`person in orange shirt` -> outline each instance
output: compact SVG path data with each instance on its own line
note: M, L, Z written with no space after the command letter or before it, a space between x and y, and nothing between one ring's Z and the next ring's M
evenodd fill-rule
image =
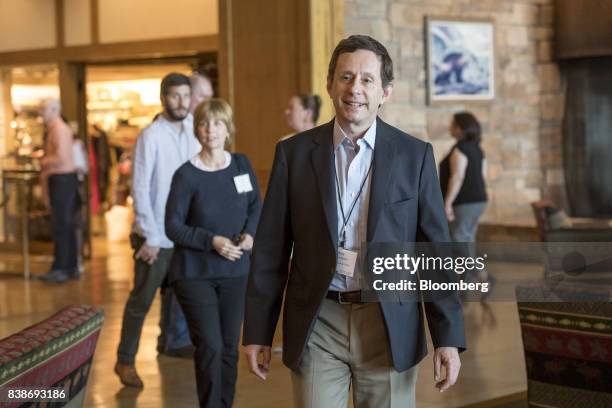
M79 275L77 259L77 234L80 205L78 191L78 182L73 153L73 133L69 125L65 123L61 116L61 105L58 100L48 99L41 104L40 112L47 129L47 138L45 146L45 154L41 161L41 178L45 195L45 200L51 211L52 233L54 244L54 258L50 271L46 274L38 277L44 281L54 283L62 283L72 279L79 279Z

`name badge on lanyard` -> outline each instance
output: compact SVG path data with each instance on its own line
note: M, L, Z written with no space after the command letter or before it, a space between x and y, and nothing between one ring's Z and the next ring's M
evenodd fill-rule
M342 226L339 238L339 242L336 269L337 273L351 278L353 277L357 260L358 252L346 248L346 227L352 214L363 191L364 186L368 178L372 168L373 160L372 160L365 176L361 183L357 197L355 197L350 207L347 215L345 215L345 211L342 202L342 195L340 189L340 184L335 165L334 168L336 178L337 196L339 206L341 211L342 219Z
M338 247L338 252L336 270L339 274L352 278L354 274L357 258L358 252L354 251L342 247Z
M253 191L253 187L250 180L249 174L242 174L234 177L234 181L236 189L239 194L246 193Z

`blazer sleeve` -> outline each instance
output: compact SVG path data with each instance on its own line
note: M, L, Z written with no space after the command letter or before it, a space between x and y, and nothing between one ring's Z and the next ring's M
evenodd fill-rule
M274 160L259 224L256 231L246 296L243 344L271 345L279 316L285 287L287 279L289 257L293 242L292 232L290 226L288 171L287 162L281 141L277 144Z
M427 144L421 169L419 191L417 240L434 243L438 242L447 243L451 241L439 182L437 176L435 162L431 145ZM435 348L442 347L456 347L461 351L465 350L466 344L464 329L463 308L457 292L449 294L447 293L443 296L435 296L429 301L424 302L425 311L432 340Z
M187 220L194 191L189 182L179 169L173 177L169 194L166 204L165 217L165 228L167 237L178 245L192 249L206 251L212 249L212 241L215 234L200 227L188 225Z
M261 213L261 204L260 191L255 173L250 162L246 156L242 155L240 157L249 174L253 189L248 194L248 200L247 219L243 231L254 237Z

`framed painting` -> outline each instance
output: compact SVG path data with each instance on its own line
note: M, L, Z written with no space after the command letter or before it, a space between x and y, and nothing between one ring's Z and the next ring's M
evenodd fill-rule
M428 98L430 103L449 101L483 101L492 100L495 95L495 80L494 25L492 20L471 20L448 18L427 17L426 22Z

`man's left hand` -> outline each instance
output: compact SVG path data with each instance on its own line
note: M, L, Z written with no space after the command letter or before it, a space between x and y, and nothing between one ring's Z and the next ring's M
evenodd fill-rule
M440 347L435 349L434 356L434 379L436 383L436 388L438 388L440 392L443 392L455 384L459 373L461 364L457 347ZM442 374L441 372L443 366L445 373L445 378L442 378Z

